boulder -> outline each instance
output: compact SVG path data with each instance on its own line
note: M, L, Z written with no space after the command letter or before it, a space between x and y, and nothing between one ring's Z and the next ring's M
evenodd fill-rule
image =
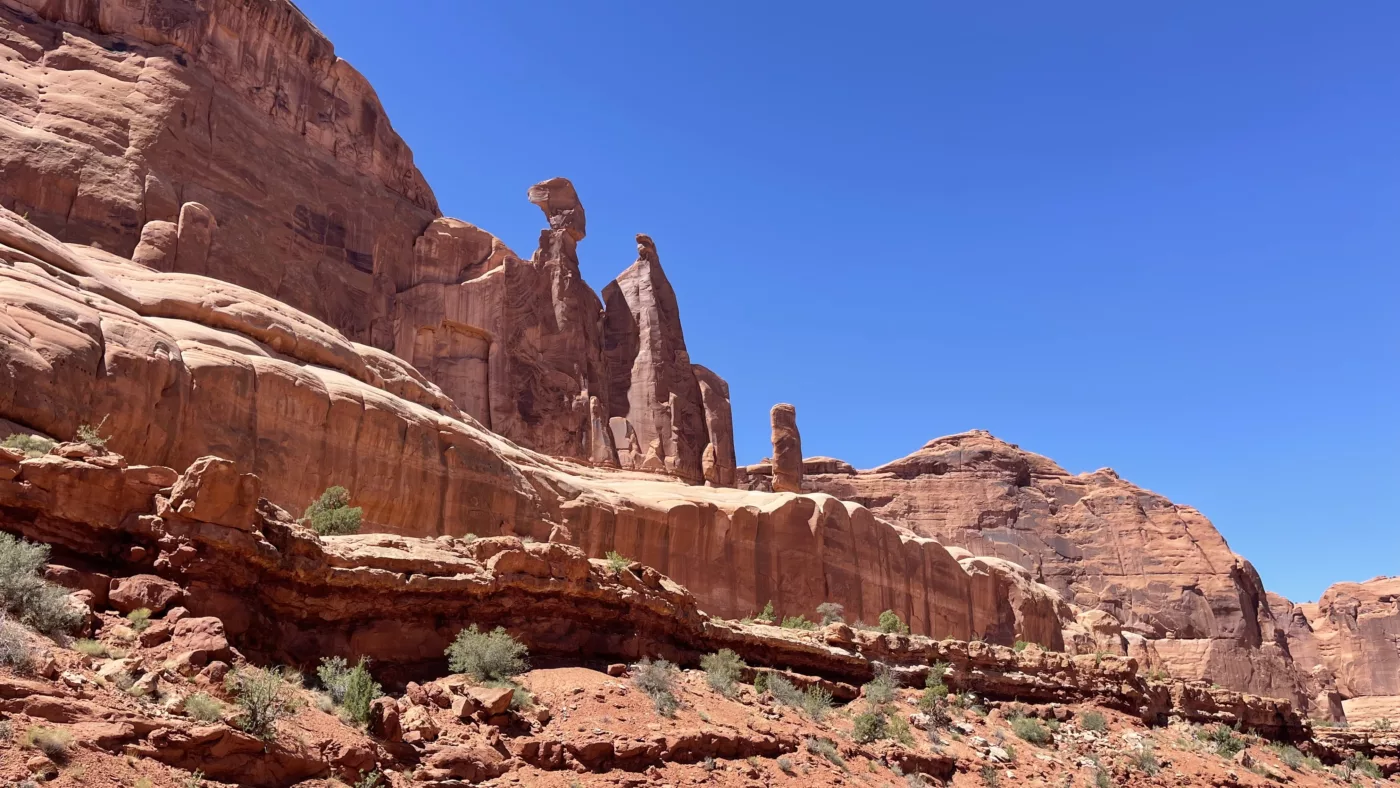
M112 607L123 613L128 613L141 608L149 609L153 613L159 613L175 602L183 598L183 591L180 586L173 582L154 575L143 574L124 578L115 578L111 581L107 598Z
M171 499L171 507L183 517L247 531L253 530L254 515L260 491L260 480L256 475L239 473L236 463L218 457L206 456L195 461L175 483Z
M174 624L170 648L172 653L188 655L190 664L201 666L215 660L227 662L232 659L232 652L224 630L223 621L214 617L187 617L181 619Z

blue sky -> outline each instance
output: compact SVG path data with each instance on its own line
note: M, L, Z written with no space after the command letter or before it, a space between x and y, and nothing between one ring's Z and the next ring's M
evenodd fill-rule
M589 214L582 272L598 290L635 258L634 232L652 234L680 301L691 356L730 381L740 463L768 453L767 409L779 400L796 404L805 451L870 467L909 453L933 437L980 427L1079 472L1110 465L1126 478L1205 512L1278 593L1313 600L1330 582L1400 573L1400 308L1400 59L1394 46L1400 7L1392 2L1248 2L1147 7L1119 2L946 4L553 2L495 3L296 0L345 57L368 76L448 214L486 227L528 257L544 218L524 197L529 184L559 174L573 179Z

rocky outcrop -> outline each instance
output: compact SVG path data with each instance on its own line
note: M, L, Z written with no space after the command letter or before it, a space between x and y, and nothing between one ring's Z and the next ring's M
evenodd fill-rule
M978 431L933 440L912 455L865 472L836 467L806 476L802 487L864 504L879 516L944 543L1015 563L1078 607L1107 611L1122 623L1123 630L1149 640L1154 664L1177 678L1208 678L1223 685L1305 702L1310 696L1292 663L1256 572L1248 561L1233 553L1217 530L1199 512L1126 482L1108 469L1073 476L1048 460Z
M727 392L712 391L708 410L685 344L675 293L662 270L654 242L647 235L637 235L638 259L602 290L605 306L603 338L610 374L609 405L617 440L618 434L634 434L640 446L656 447L656 456L666 472L695 484L706 479L703 468L704 454L710 442L710 423L722 430L724 416L728 416ZM711 464L713 481L720 481L722 474L717 446ZM640 468L638 460L623 467ZM732 435L719 437L732 445Z
M414 368L460 411L514 442L557 456L610 465L617 460L590 412L593 398L611 416L600 326L601 303L578 273L576 247L585 232L584 210L570 182L559 177L534 186L528 195L550 222L533 259L524 262L489 232L439 215L434 197L366 80L336 54L330 43L288 0L156 0L135 6L118 0L16 0L0 9L7 91L0 105L0 204L67 242L92 246L156 272L201 275L261 294L362 346L395 354ZM684 476L698 482L706 441L701 441ZM694 413L704 414L699 393L693 395Z
M789 404L781 403L774 406L770 412L771 430L771 439L773 451L771 488L773 492L800 492L802 488L803 464L800 435L797 428L795 407Z
M710 370L700 365L692 365L699 386L709 442L702 456L702 472L706 483L711 486L729 487L735 485L736 455L733 437L732 416L728 383Z

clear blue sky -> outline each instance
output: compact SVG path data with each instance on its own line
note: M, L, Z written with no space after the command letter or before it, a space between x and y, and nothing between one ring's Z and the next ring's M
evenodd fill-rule
M838 456L866 468L908 454L933 437L979 427L1080 472L1110 465L1126 478L1204 511L1278 593L1313 600L1331 582L1400 572L1400 50L1400 5L1393 2L1051 3L944 4L559 2L497 3L296 0L345 57L369 77L447 213L494 231L523 256L532 252L544 218L524 197L529 184L559 174L573 179L589 213L582 271L597 290L635 258L633 233L651 233L678 295L692 357L730 380L740 462L756 461L768 452L767 408L779 400L796 404L806 454Z

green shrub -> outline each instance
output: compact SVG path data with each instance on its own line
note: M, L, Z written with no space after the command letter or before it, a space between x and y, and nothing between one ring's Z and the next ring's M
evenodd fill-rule
M368 660L362 657L355 668L349 671L345 684L343 707L350 720L359 725L366 725L369 720L371 702L383 694L381 686L374 681L368 669ZM513 697L512 704L516 703L517 699Z
M128 613L127 618L130 628L139 633L150 627L150 619L152 612L146 608L139 608Z
M802 615L783 618L781 625L783 628L804 630L813 630L817 629L817 625L809 621Z
M243 667L230 674L228 682L241 710L238 726L246 732L265 740L275 738L277 721L292 715L298 707L295 675L252 667Z
M104 416L102 420L95 426L85 423L79 425L76 430L76 436L79 442L85 443L91 446L99 448L104 448L109 438L101 435L100 431L110 416Z
M1036 719L1028 717L1016 717L1011 720L1011 727L1016 736L1028 742L1038 745L1043 745L1053 740L1053 734Z
M806 688L802 693L801 708L804 713L813 720L818 722L822 721L827 713L833 708L833 695L818 685L814 684Z
M674 692L674 684L677 674L675 666L663 659L653 661L648 658L644 658L633 666L633 683L652 699L658 713L665 717L673 717L679 707L679 702Z
M880 667L876 670L875 677L863 686L862 691L868 702L874 705L882 705L892 702L895 697L896 684L892 674L886 668Z
M901 715L897 713L892 713L886 727L888 737L907 747L915 747L915 741L908 721Z
M773 673L768 675L767 684L767 690L779 704L801 709L802 701L802 693L787 679L781 675Z
M633 563L631 559L615 551L609 551L606 555L606 561L610 568L615 572L619 573L628 568Z
M37 435L15 433L0 441L0 447L16 450L23 452L27 458L37 458L45 455L57 444L53 440Z
M852 738L859 743L868 743L889 738L889 715L883 708L871 707L853 718L853 725Z
M1080 725L1084 730L1089 731L1101 732L1107 729L1107 721L1103 714L1096 711L1088 711L1083 714L1080 719Z
M1357 772L1373 779L1381 779L1383 775L1379 767L1369 758L1363 754L1359 753L1353 753L1345 762L1345 766L1354 772Z
M219 721L223 716L224 707L221 702L203 692L196 692L184 700L184 713L197 721L213 723Z
M527 649L500 627L489 633L481 633L475 624L459 632L456 638L446 651L451 671L468 674L477 681L497 680L508 681L528 669Z
M904 623L894 611L890 610L886 610L880 614L878 622L878 630L884 633L908 634L910 631L909 627Z
M755 673L753 685L756 692L762 694L769 690L770 674L766 671L759 670Z
M9 665L17 671L23 673L29 671L33 664L33 651L29 644L27 631L23 627L0 614L0 664Z
M779 621L775 612L773 604L770 599L766 604L763 610L759 615L755 617L755 621L768 624L775 624Z
M1196 734L1198 738L1212 745L1217 753L1224 758L1231 758L1247 747L1247 742L1230 728L1222 723L1210 728L1199 729Z
M307 507L301 522L307 524L321 536L356 534L359 530L362 522L362 507L349 507L350 496L345 487L333 486L323 492L319 499L313 502Z
M718 652L702 656L700 664L706 675L707 682L711 688L727 697L731 697L734 693L736 683L740 678L747 665L735 652L729 649L722 649Z
M72 736L67 730L42 726L34 726L27 729L23 741L25 746L38 750L43 753L56 763L62 763L67 760L72 742Z
M1375 721L1373 725L1374 728L1379 731L1390 731L1393 727L1393 721L1386 716Z
M844 607L838 603L826 602L816 606L816 611L820 618L821 625L824 626L834 623L844 623Z
M339 705L344 701L347 680L350 670L346 659L338 656L322 658L321 662L316 671L318 680L334 705Z
M1017 652L1024 651L1028 647L1029 643L1023 640L1016 640L1012 648Z
M37 630L52 635L68 632L77 627L81 617L77 611L69 606L67 591L44 580L41 573L49 558L49 546L29 542L6 533L0 533L0 598L4 611Z

